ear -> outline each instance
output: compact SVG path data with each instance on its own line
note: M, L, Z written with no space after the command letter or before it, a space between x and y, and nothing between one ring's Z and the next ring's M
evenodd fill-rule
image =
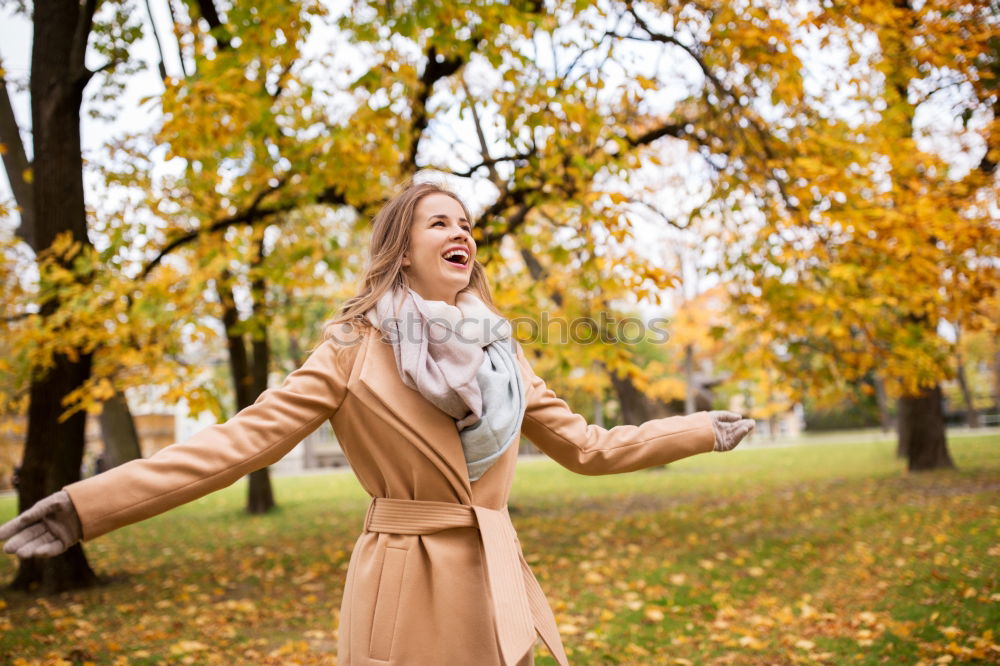
M402 259L402 267L406 267L410 266L410 261L407 255L407 253L404 253Z

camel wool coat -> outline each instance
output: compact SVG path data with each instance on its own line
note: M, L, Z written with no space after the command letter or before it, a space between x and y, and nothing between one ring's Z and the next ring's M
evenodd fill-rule
M338 663L342 666L513 666L533 663L532 648L539 635L561 665L567 662L552 613L524 558L506 510L518 449L516 441L480 479L470 483L455 421L401 382L391 345L373 327L365 327L352 340L326 339L281 385L263 392L255 402L224 423L207 427L186 441L65 487L80 517L84 541L162 512L229 485L254 470L274 463L328 419L356 476L373 499L348 565L339 630ZM589 424L545 386L518 345L517 360L524 379L527 403L521 433L564 467L582 474L606 474L632 471L713 450L714 434L707 411L607 429Z

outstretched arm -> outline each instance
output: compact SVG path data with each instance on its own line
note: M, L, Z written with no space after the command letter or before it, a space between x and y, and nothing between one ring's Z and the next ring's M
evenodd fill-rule
M517 357L526 378L526 408L522 429L523 434L541 450L568 469L582 474L593 475L621 473L667 463L699 453L730 450L753 428L753 421L730 412L704 412L651 420L639 425L621 425L608 429L588 423L582 416L572 411L566 402L556 396L534 372L519 345Z
M80 538L89 540L115 529L150 517L229 485L248 473L274 463L334 414L344 399L348 379L358 346L327 340L315 349L303 365L289 375L280 386L264 391L255 402L224 423L207 427L186 441L168 446L147 459L134 460L87 479L66 486L0 528L0 538L10 538L4 549L22 556L55 555L73 544L62 542L73 539L73 516L79 520ZM63 547L60 551L52 539L43 533L47 528Z

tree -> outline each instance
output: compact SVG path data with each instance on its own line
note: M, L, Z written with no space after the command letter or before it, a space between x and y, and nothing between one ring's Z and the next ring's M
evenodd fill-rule
M953 466L945 439L939 382L952 374L952 343L937 333L941 320L964 328L982 326L981 306L998 284L996 257L1000 233L993 219L996 202L996 46L990 30L997 22L987 3L970 3L957 9L945 3L925 3L918 12L902 0L891 5L858 3L824 4L802 22L819 30L821 42L853 47L846 65L852 77L805 101L797 113L803 121L787 130L787 139L773 142L772 166L791 176L772 195L756 199L764 218L747 244L733 235L728 267L745 277L735 298L741 316L751 324L734 353L746 363L778 368L801 394L828 402L871 372L882 380L888 395L899 397L898 438L911 470ZM964 134L980 137L982 158L963 174L940 155L921 149L914 121L916 109L942 92L956 95L965 86L974 94L957 97L958 117L979 118L979 124L965 123ZM849 122L824 104L826 99L848 99L847 86L863 91L847 100L861 109L859 122ZM878 36L878 48L865 52L863 34ZM759 340L761 330L767 330L769 341Z
M67 340L43 350L31 359L27 436L18 489L18 508L23 511L45 496L78 479L84 444L84 412L77 412L64 419L63 400L90 377L94 350L72 340L73 320L61 319L66 298L59 290L62 279L83 286L94 279L84 200L80 132L80 110L84 92L96 73L114 68L136 34L119 7L111 7L111 18L95 30L94 17L98 2L91 0L69 8L63 3L39 0L33 6L34 33L30 77L32 156L29 164L7 94L5 78L0 103L0 139L7 148L3 163L22 214L18 234L34 253L40 277L36 310L18 315L56 328ZM57 558L22 560L11 587L19 589L39 588L46 592L89 585L97 581L79 544ZM108 60L101 70L91 71L83 61L91 41Z

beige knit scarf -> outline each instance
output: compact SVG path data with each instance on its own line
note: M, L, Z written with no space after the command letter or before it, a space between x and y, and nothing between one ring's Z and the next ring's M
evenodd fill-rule
M398 370L404 384L419 392L429 401L454 419L460 435L470 480L478 480L513 442L520 429L525 409L523 380L516 362L516 350L509 321L489 310L479 297L470 292L458 293L455 307L442 301L426 300L410 288L386 291L366 316L373 325L384 333L393 347Z

